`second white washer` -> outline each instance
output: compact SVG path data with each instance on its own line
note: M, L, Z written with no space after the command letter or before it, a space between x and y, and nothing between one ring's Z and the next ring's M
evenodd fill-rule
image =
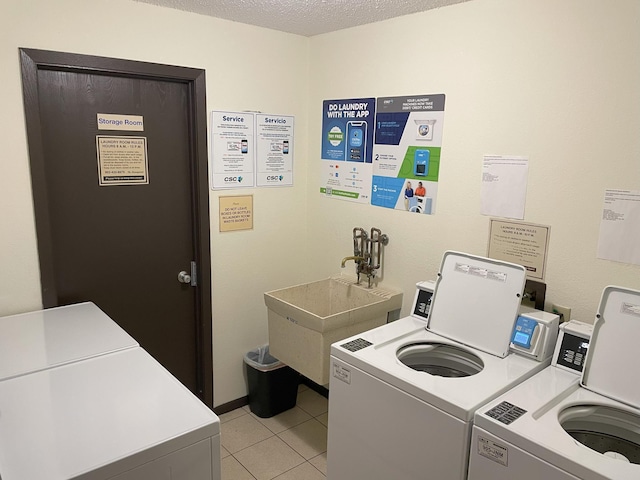
M414 480L418 478L436 478L440 480L463 480L466 476L473 415L477 408L538 372L550 363L551 351L547 347L539 360L509 351L515 321L521 324L522 344L534 349L533 339L548 347L556 342L558 316L535 311L518 314L525 277L524 267L457 252L447 252L443 259L430 312L425 307L425 290L418 287L413 315L332 345L327 465L329 478L357 480Z
M539 480L628 480L640 478L640 376L637 372L637 340L640 335L640 291L610 285L603 291L581 377L554 365L493 401L476 413L471 448L469 480ZM505 404L518 408L520 414L506 423L495 416L495 410ZM579 351L579 342L576 347L567 349L566 360L574 360Z

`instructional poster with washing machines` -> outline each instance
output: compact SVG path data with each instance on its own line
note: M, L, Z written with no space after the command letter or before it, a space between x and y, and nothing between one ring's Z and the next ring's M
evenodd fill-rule
M327 196L360 203L369 203L371 191L373 138L375 109L375 98L370 98L359 99L325 100L323 104L321 182L320 191Z
M386 97L377 98L372 166L373 170L371 196L371 205L423 214L434 214L437 195L444 114L445 94L440 94L426 95Z

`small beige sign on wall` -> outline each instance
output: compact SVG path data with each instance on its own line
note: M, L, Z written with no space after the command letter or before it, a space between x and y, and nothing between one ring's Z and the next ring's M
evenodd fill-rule
M247 195L245 196L223 196L219 197L219 231L224 232L242 230L249 230L253 229L253 195Z

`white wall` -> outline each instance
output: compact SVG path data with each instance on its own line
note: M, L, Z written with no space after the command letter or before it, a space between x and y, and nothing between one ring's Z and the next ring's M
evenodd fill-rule
M529 174L524 221L551 226L547 279L547 301L570 307L574 318L592 322L603 287L611 283L640 289L640 267L596 259L596 252L604 192L606 188L640 189L640 3L636 0L605 2L575 0L476 0L466 3L311 38L311 87L309 145L309 224L311 239L323 239L323 247L317 244L318 276L339 270L340 259L351 252L351 229L355 226L380 228L391 237L385 253L383 284L399 286L405 291L403 314L408 314L416 281L435 278L444 251L450 249L485 255L487 248L489 217L479 215L482 158L485 154L520 155L529 156ZM446 93L444 128L436 216L417 215L323 197L319 192L322 108L321 100Z
M297 283L302 276L297 266L302 264L306 234L306 162L308 94L308 39L298 36L124 0L61 0L54 2L43 0L3 0L0 9L0 106L0 213L2 220L0 249L0 315L41 308L40 284L23 108L18 47L28 47L194 67L206 69L208 109L254 110L295 116L295 184L293 188L217 191L211 193L211 216L214 343L214 403L218 405L246 395L242 359L245 352L267 340L266 315L262 294L275 286ZM253 231L218 233L218 197L223 194L253 194L255 222Z
M218 234L218 191L211 192L214 341L214 404L219 405L246 395L241 355L268 339L262 292L340 272L340 259L352 252L351 231L354 226L380 227L391 239L385 253L382 282L405 290L404 314L408 313L415 282L435 276L444 250L455 249L483 255L486 251L489 218L479 214L481 164L483 154L527 155L530 161L525 221L552 226L547 278L548 300L572 307L576 318L591 321L603 286L614 283L640 289L640 268L595 258L603 195L606 188L640 189L640 4L635 0L600 2L588 0L479 0L309 39L125 0L30 0L3 0L0 12L0 143L0 209L2 221L0 244L0 315L40 308L41 300L17 47L28 47L206 68L208 109L251 110L296 115L294 188L238 190L232 194L254 194L255 230ZM326 198L319 193L322 99L446 93L445 120L436 216L421 216Z

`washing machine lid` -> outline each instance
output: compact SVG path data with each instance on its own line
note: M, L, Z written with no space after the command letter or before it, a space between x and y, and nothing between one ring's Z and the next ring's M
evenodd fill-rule
M640 383L630 379L626 372L635 370L639 361L638 346L640 339L640 291L616 286L607 286L603 291L597 313L590 345L587 354L580 384L590 390L615 400L640 408Z
M51 480L120 478L138 466L207 438L219 435L220 423L216 415L142 348L134 347L2 381L0 386L0 473L2 480L19 479L46 479Z
M427 329L445 337L500 357L504 357L508 354L511 334L521 300L526 278L526 269L522 266L502 261L447 250L444 255L436 283Z
M134 339L94 304L90 302L82 303L3 317L0 317L0 380L27 374L108 353L138 346L138 342Z

